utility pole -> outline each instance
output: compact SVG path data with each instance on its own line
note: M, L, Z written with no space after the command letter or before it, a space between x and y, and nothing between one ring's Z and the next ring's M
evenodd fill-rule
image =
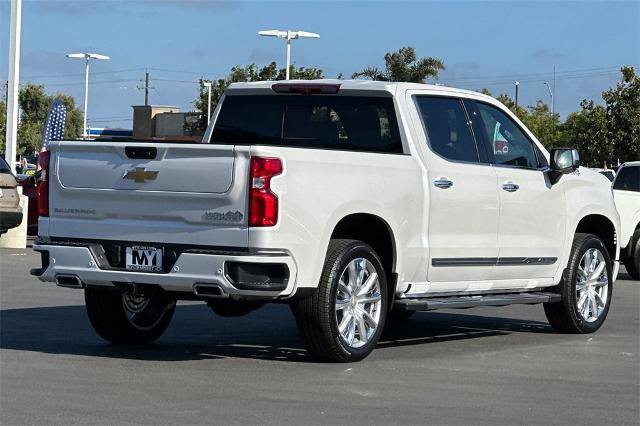
M517 113L518 105L519 87L519 81L515 81L515 107Z
M149 74L146 70L145 75L145 101L144 105L147 106L148 106L149 84Z
M144 105L147 106L149 105L149 90L154 88L149 85L150 80L149 73L146 69L145 71L145 79L140 81L144 83L144 86L138 86L137 88L140 90L144 90Z

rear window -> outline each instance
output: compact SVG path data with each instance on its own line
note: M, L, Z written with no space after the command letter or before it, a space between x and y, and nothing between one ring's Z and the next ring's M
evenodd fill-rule
M225 98L211 135L210 142L220 144L257 145L276 145L292 147L392 153L403 153L393 102L391 98L355 96L289 95L236 95Z

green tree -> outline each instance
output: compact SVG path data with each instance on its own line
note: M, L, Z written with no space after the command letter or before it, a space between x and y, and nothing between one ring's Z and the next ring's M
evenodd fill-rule
M414 47L404 47L395 52L389 52L384 55L385 65L385 69L381 70L376 67L368 67L358 72L353 73L352 78L357 78L362 77L373 80L380 81L387 81L408 82L423 83L430 77L437 79L440 70L445 70L444 62L439 59L431 57L417 58Z
M581 103L582 110L570 114L562 125L561 130L563 135L561 143L568 147L574 147L579 150L582 162L586 165L596 167L601 167L606 163L610 165L613 152L613 147L609 142L607 135L607 124L608 120L606 108L600 105L597 105L591 100L584 99Z
M286 68L278 68L276 62L272 62L260 69L256 64L251 64L243 67L238 65L232 68L228 76L222 79L212 81L211 94L211 111L213 111L218 103L224 92L230 84L237 82L244 82L284 80L286 75ZM206 127L207 118L206 113L208 109L208 88L204 86L205 80L200 79L200 92L198 97L193 104L195 109L203 113L201 119L197 122L191 125L187 125L187 130L192 134L204 131ZM311 67L312 68L290 66L290 79L310 80L323 78L323 70Z
M535 105L527 107L527 112L520 118L523 122L546 148L549 149L562 145L562 132L560 128L560 117L558 113L551 114L548 105L542 101L538 101Z
M74 98L68 95L62 94L47 95L44 85L38 85L30 83L20 89L19 96L19 106L21 110L21 119L18 131L18 154L27 155L37 151L41 146L45 120L49 109L54 100L59 96L67 108L67 112L64 135L64 139L74 139L80 136L82 129L83 121L82 112L76 107Z
M602 96L606 104L608 141L611 146L611 161L627 161L640 159L640 77L635 72L634 67L622 67L622 79L615 87L603 92Z
M563 144L563 135L561 127L560 115L556 113L551 114L548 105L540 100L535 105L524 107L519 105L516 109L515 101L506 94L501 94L496 98L514 113L548 150ZM483 88L478 92L491 96L490 90Z

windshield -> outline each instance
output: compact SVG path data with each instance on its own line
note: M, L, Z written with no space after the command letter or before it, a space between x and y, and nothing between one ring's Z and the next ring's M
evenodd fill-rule
M0 159L0 172L4 173L9 172L11 172L11 170L9 166L6 162L1 156Z

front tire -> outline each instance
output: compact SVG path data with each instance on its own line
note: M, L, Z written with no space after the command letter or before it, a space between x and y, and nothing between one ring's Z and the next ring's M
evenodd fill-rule
M380 338L386 318L388 295L386 276L381 262L375 251L367 244L358 240L335 239L330 242L319 286L314 295L308 298L292 302L292 308L301 338L311 355L320 359L335 362L349 362L361 360L371 353Z
M623 257L625 266L628 274L633 280L640 280L640 228L634 232L634 233L630 240Z
M158 294L150 297L140 297L129 294L113 287L88 286L85 290L85 302L87 311L91 324L99 336L112 343L129 344L148 344L159 338L166 330L171 320L175 310L176 302L162 294Z
M562 293L562 301L544 304L544 311L551 326L558 332L582 334L594 332L600 328L606 319L612 298L612 270L611 261L606 248L601 240L596 235L579 233L575 235L567 270L560 285Z

